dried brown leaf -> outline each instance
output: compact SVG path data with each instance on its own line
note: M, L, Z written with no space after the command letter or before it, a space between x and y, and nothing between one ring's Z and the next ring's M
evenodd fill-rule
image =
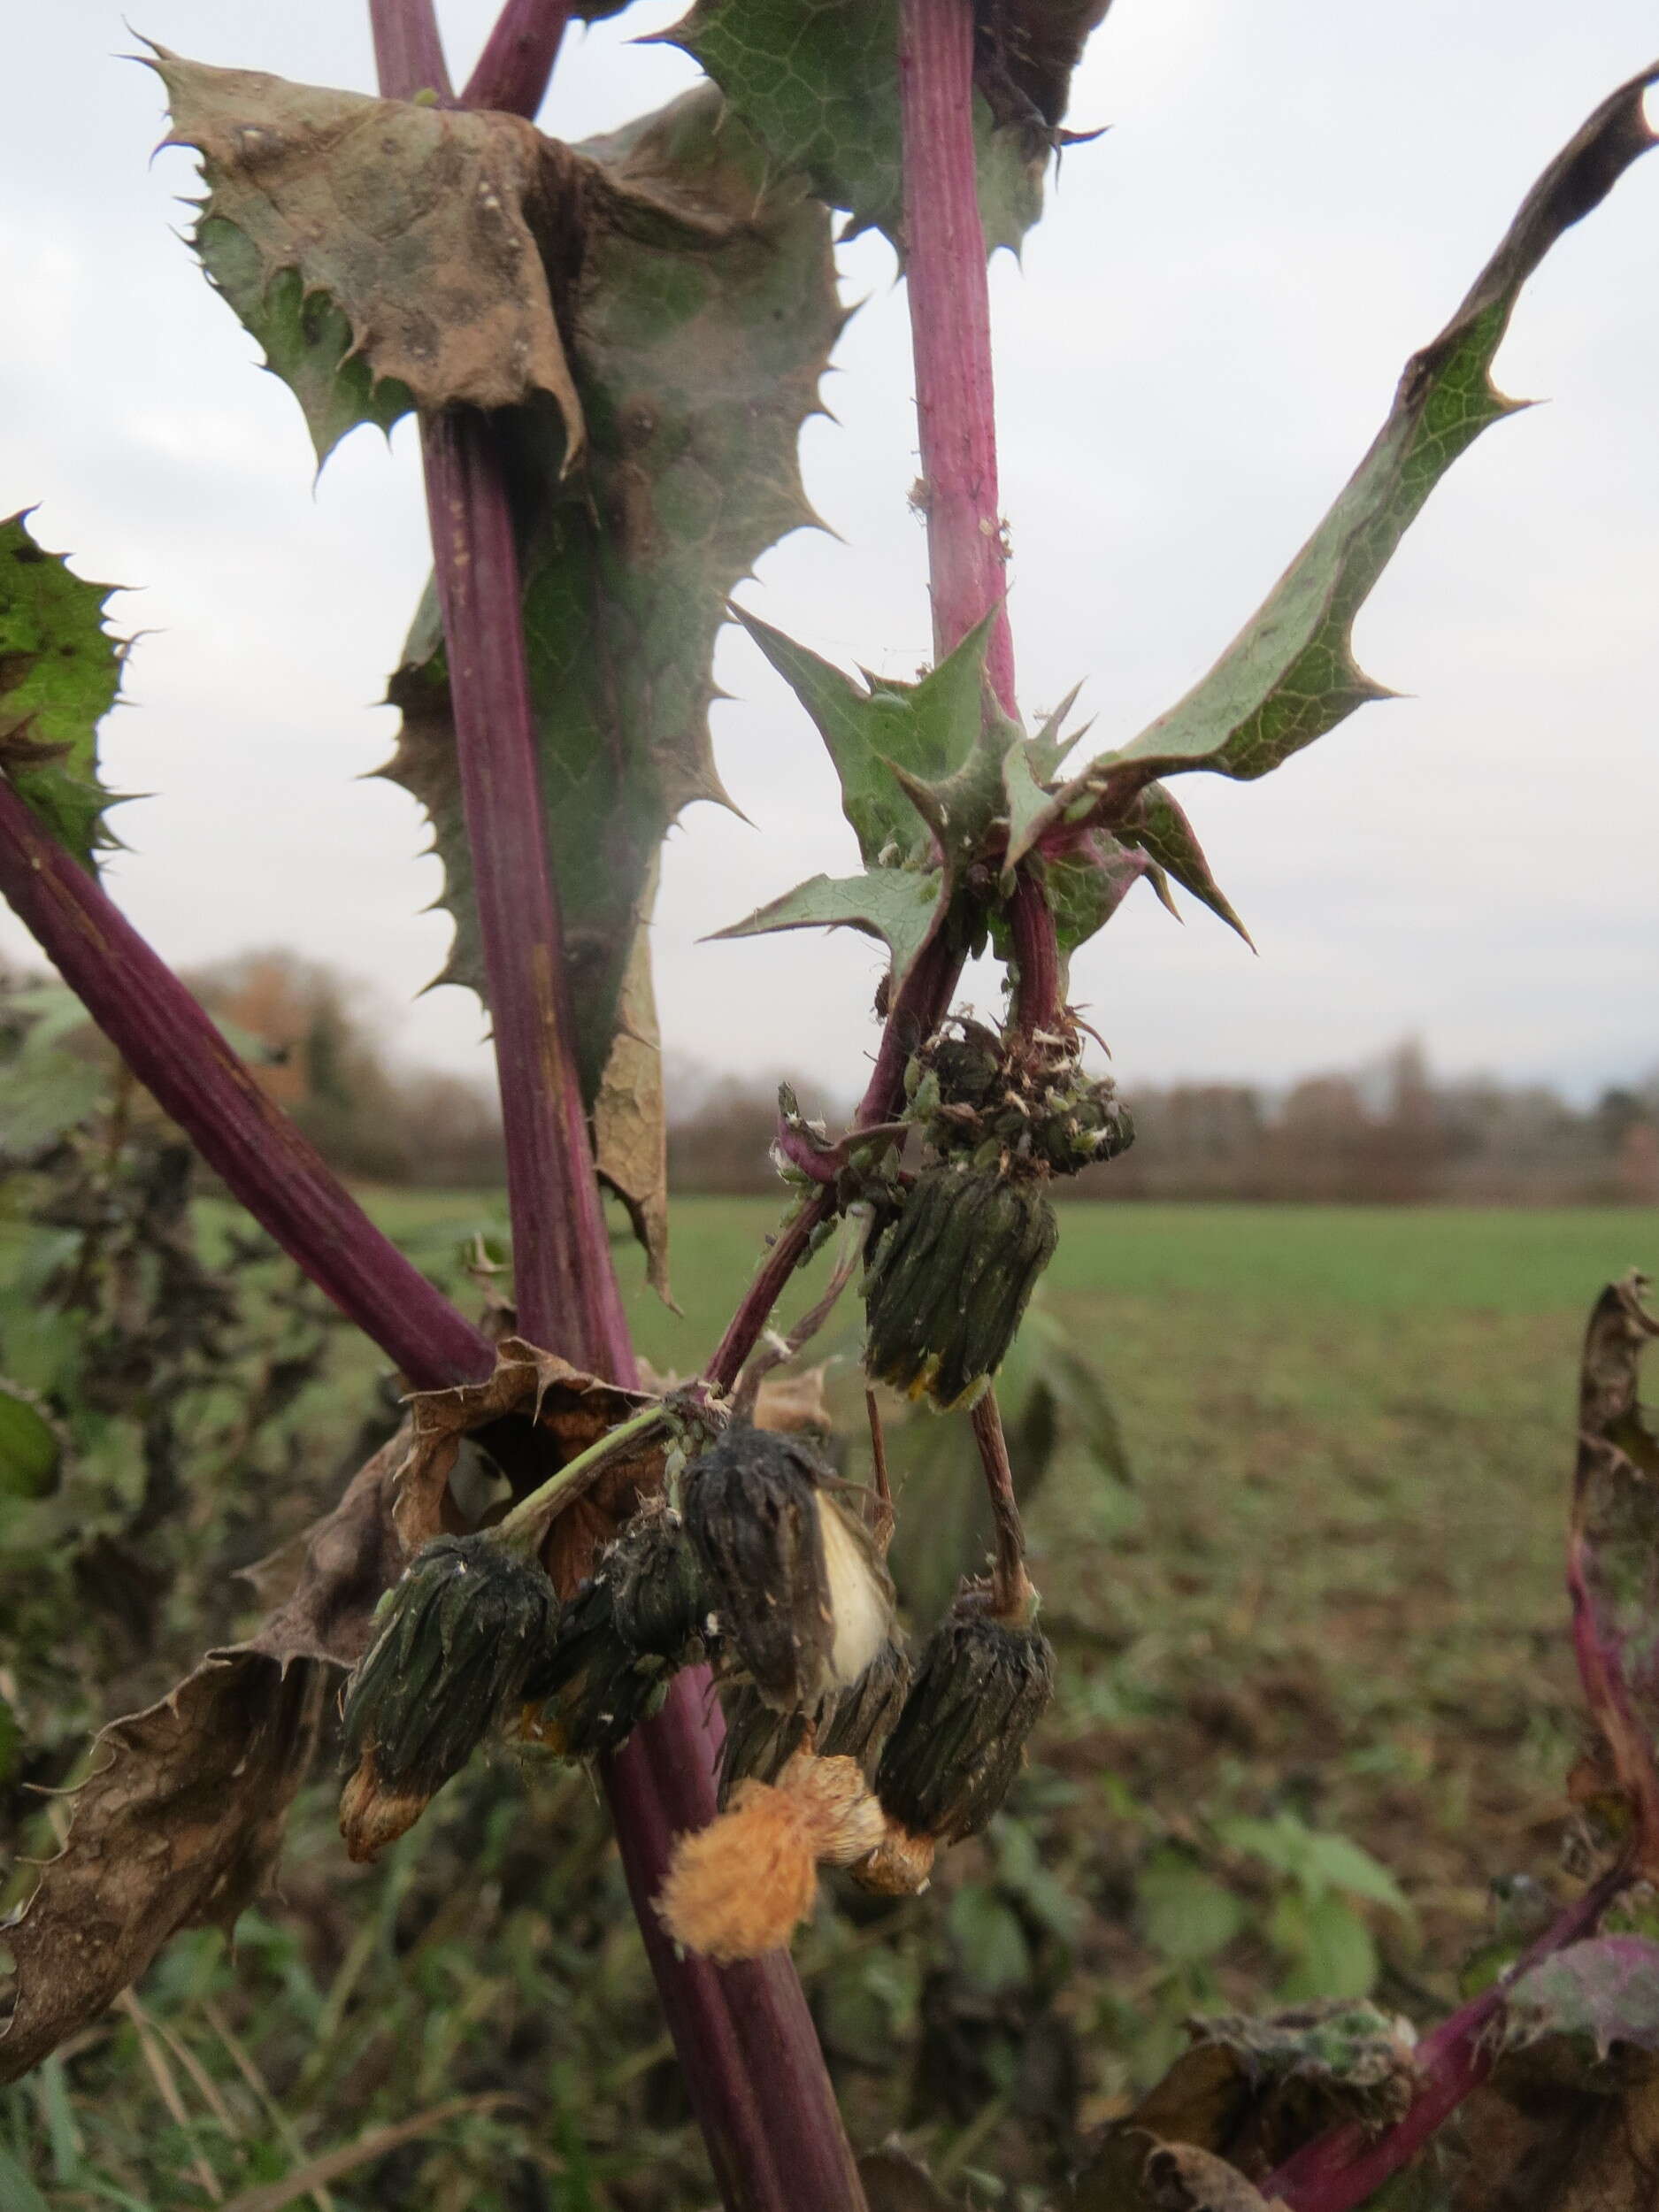
M304 406L320 459L354 420L389 421L409 408L466 404L495 410L549 396L563 416L567 460L582 449L583 415L565 353L551 288L575 257L559 243L576 188L576 159L520 118L388 101L188 61L157 45L154 65L166 87L173 124L165 142L199 151L210 194L195 238L210 276L261 342ZM338 320L340 342L319 350L329 311Z
M265 1589L279 1573L293 1584L247 1643L211 1653L157 1706L111 1723L96 1739L94 1772L75 1793L66 1842L2 1939L14 1959L18 1985L11 2024L0 2041L0 2080L16 2078L99 2013L140 1975L172 1933L196 1924L228 1927L257 1893L279 1850L285 1819L315 1744L327 1665L351 1666L366 1646L375 1605L404 1563L392 1519L394 1478L408 1440L400 1432L354 1476L337 1508L255 1577Z
M618 1388L575 1368L559 1356L514 1335L498 1344L495 1371L484 1382L413 1395L411 1442L396 1475L395 1526L408 1555L457 1524L449 1500L449 1482L464 1436L508 1415L519 1415L534 1422L553 1448L549 1473L597 1442L611 1428L650 1402L646 1394ZM563 1509L552 1525L543 1556L557 1586L566 1595L589 1570L597 1549L609 1540L641 1492L660 1474L661 1450L649 1447L603 1471L592 1488Z
M1073 2184L1065 2201L1065 2212L1284 2212L1279 2199L1269 2200L1231 2163L1209 2151L1191 2145L1164 2143L1133 2124L1111 2128Z
M260 1652L245 1648L212 1653L159 1703L105 1727L94 1747L103 1762L78 1792L67 1839L19 1917L4 1933L17 1970L14 2010L0 2045L0 2081L17 2078L101 2011L144 1970L167 1937L186 1925L230 1926L259 1890L279 1848L287 1813L312 1751L322 1706L323 1673L308 1661L285 1667Z

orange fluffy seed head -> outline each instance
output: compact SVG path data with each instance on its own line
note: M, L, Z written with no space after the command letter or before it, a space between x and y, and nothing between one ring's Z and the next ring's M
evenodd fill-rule
M813 1907L818 1886L810 1824L795 1798L779 1787L750 1780L738 1786L728 1811L701 1831L681 1836L656 1908L672 1939L720 1964L749 1959L786 1944Z
M777 1787L797 1806L814 1858L839 1866L850 1865L879 1847L887 1832L887 1819L869 1788L858 1761L848 1756L818 1757L804 1751L795 1754L780 1775Z
M911 1832L889 1820L885 1837L869 1855L852 1867L853 1879L862 1887L875 1893L890 1896L918 1894L928 1887L936 1850L933 1837Z

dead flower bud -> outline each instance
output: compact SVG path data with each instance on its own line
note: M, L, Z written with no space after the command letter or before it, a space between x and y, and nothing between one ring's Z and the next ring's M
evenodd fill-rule
M368 1858L411 1826L433 1795L463 1766L553 1642L557 1600L545 1573L480 1535L440 1537L422 1549L382 1602L375 1640L350 1678L345 1699L345 1746L355 1769L342 1796L341 1824L352 1858Z
M551 1647L526 1686L527 1694L544 1707L525 1731L529 1738L567 1757L588 1757L618 1748L637 1724L658 1709L672 1674L698 1655L704 1606L697 1568L680 1518L658 1501L649 1501L635 1515L564 1609Z
M885 1821L856 1762L800 1752L788 1760L775 1786L748 1778L737 1786L729 1809L704 1829L680 1837L656 1909L674 1941L719 1963L752 1958L786 1944L816 1902L818 1862L847 1866L869 1855L885 1833Z
M743 1779L775 1780L795 1752L808 1747L822 1756L846 1756L856 1760L867 1778L872 1778L882 1744L896 1721L910 1685L910 1664L895 1632L888 1635L852 1686L826 1697L811 1713L779 1713L765 1704L750 1684L729 1688L724 1699L726 1731L719 1778L719 1802L724 1809Z
M1001 1367L1037 1280L1057 1243L1057 1219L1040 1182L1028 1175L1007 1176L997 1167L949 1161L924 1169L904 1197L898 1217L879 1241L863 1282L867 1310L866 1373L916 1398L927 1394L941 1410L971 1402Z
M907 1832L949 1844L980 1832L999 1808L1023 1762L1026 1740L1053 1696L1054 1654L1037 1626L1001 1620L989 1610L983 1590L970 1589L960 1594L924 1647L912 1688L880 1758L876 1792L890 1822Z
M785 1713L810 1710L828 1690L855 1683L888 1634L894 1613L891 1582L869 1533L825 1491L827 1471L801 1440L751 1428L733 1428L688 1469L684 1493L685 1518L731 1671L746 1673L764 1702Z

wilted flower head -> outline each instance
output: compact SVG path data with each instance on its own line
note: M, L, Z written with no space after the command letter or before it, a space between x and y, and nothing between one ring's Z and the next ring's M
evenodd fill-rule
M726 1728L719 1779L719 1802L724 1809L740 1782L748 1778L773 1782L797 1751L808 1747L822 1756L849 1756L856 1762L868 1778L872 1777L883 1742L895 1723L910 1686L910 1666L895 1630L887 1637L852 1686L826 1695L810 1714L780 1712L767 1705L750 1683L730 1687L723 1699Z
M893 1617L891 1581L867 1532L824 1488L829 1471L800 1440L749 1427L733 1428L688 1469L683 1494L686 1526L703 1572L726 1663L749 1678L765 1703L788 1713L810 1710L828 1690L854 1683L887 1636Z
M697 1655L705 1605L695 1561L680 1517L657 1499L644 1503L564 1609L552 1647L525 1687L544 1709L527 1732L534 1740L570 1757L587 1757L618 1748L637 1724L658 1709L673 1673Z
M977 1587L964 1591L935 1629L921 1654L912 1687L879 1761L876 1793L891 1822L910 1833L949 1844L980 1832L998 1809L1023 1763L1026 1740L1053 1696L1054 1651L1034 1624L1004 1621L990 1610L986 1592Z
M345 1701L345 1745L355 1769L342 1796L341 1821L351 1857L369 1858L411 1827L434 1794L466 1761L552 1644L557 1610L556 1596L544 1572L480 1534L441 1537L423 1548L381 1603L374 1641L351 1678Z
M1057 1243L1057 1221L1041 1181L1027 1172L1013 1178L998 1169L948 1160L924 1169L902 1200L898 1215L876 1246L863 1284L867 1308L866 1371L873 1379L946 1409L971 1402L999 1371L1038 1279Z

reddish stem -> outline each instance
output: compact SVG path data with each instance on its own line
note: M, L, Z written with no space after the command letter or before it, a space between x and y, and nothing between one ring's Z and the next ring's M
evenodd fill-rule
M516 1291L522 1325L616 1381L631 1384L636 1374L594 1177L575 1061L559 918L542 832L543 810L526 670L518 572L504 469L493 428L481 418L453 414L423 420L423 446L457 746L506 1125ZM724 2201L734 2212L863 2212L864 2200L799 1979L786 1953L725 1969L677 1953L654 1913L678 1835L713 1818L720 1721L706 1668L680 1674L660 1713L602 1768L622 1861L666 2018ZM371 0L380 44L382 15L430 27L386 50L422 51L436 39L431 0ZM383 66L382 92L405 97L413 86Z
M973 11L968 0L902 0L899 66L902 121L904 238L936 654L941 659L1004 596L1006 557L999 505L988 290L973 133ZM1015 712L1011 638L1005 607L1000 607L987 649L987 674L1006 710Z
M525 1333L609 1379L632 1387L636 1372L591 1156L574 1048L574 1028L561 926L542 826L544 803L523 644L518 565L505 472L494 425L472 411L451 411L421 421L438 593L443 616L457 749L502 1094L517 1308Z
M502 111L534 118L544 98L571 12L568 0L507 0L462 94L463 106Z
M1410 2162L1467 2095L1488 2076L1498 2055L1500 2039L1491 2032L1516 1978L1540 1961L1590 1934L1610 1905L1632 1879L1629 1866L1621 1863L1602 1875L1535 1941L1502 1979L1452 2015L1417 2045L1414 2058L1424 2085L1402 2119L1379 2137L1354 2122L1332 2130L1299 2150L1259 2185L1268 2203L1281 2200L1290 2212L1351 2212Z
M495 1364L492 1347L374 1226L307 1141L266 1095L196 1001L121 914L96 879L49 835L9 782L0 777L0 891L131 1069L241 1202L290 1256L419 1387L442 1387L486 1377Z
M1025 1541L1000 1411L994 1388L987 1387L972 1409L972 1425L980 1455L994 1519L995 1552L992 1587L992 1611L1000 1619L1025 1624L1030 1617L1034 1594L1025 1568Z
M367 0L378 81L384 96L409 99L423 89L434 92L445 103L453 99L452 88L434 12L431 4L409 6L401 0Z
M1018 975L1012 1004L1014 1024L1027 1038L1038 1032L1057 1034L1064 1015L1062 972L1055 920L1043 889L1027 868L1018 870L1009 909L1014 961Z

